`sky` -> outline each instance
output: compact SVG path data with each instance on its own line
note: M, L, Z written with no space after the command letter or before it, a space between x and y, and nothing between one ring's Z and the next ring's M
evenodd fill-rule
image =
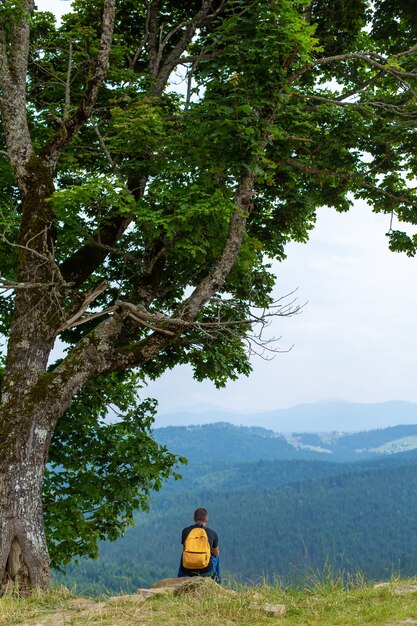
M297 317L276 319L270 330L272 336L282 336L279 347L292 350L288 353L278 354L271 362L253 357L253 372L249 378L243 377L218 392L210 382L200 383L193 381L189 367L176 368L148 387L148 393L158 399L161 412L202 404L212 404L237 411L272 410L303 403L337 398L355 402L382 402L388 400L402 400L417 401L416 372L417 338L417 260L389 251L385 234L389 225L389 216L373 214L365 204L357 202L349 213L339 214L328 208L319 209L317 225L307 244L290 244L287 249L287 260L275 266L277 281L275 292L277 297L297 288L299 304L308 303Z
M287 261L274 266L277 277L275 296L279 297L296 289L299 304L308 303L297 317L276 319L270 329L271 336L282 336L280 347L291 352L279 354L270 362L257 357L252 358L253 372L249 378L244 377L229 383L225 389L217 390L211 382L196 383L188 366L176 367L141 392L143 396L156 397L161 413L173 412L183 408L198 409L215 406L239 412L273 410L307 402L313 402L337 398L355 402L381 402L389 400L417 401L416 368L417 348L417 259L390 252L385 234L389 227L389 216L375 214L362 202L357 202L350 212L341 215L327 208L319 209L317 224L307 244L290 244L287 249ZM69 2L58 0L37 0L40 10L50 10L59 15L70 10Z

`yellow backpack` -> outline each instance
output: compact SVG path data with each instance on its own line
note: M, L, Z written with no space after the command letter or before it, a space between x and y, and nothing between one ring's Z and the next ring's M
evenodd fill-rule
M187 569L201 569L205 568L209 565L211 553L208 537L206 532L203 527L192 528L185 541L182 561L183 567Z

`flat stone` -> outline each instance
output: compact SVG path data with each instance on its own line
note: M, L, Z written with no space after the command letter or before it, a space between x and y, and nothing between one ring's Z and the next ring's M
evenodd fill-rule
M194 593L209 590L220 589L218 585L211 578L197 577L192 577L190 578L183 579L182 583L174 588L174 596L179 595L186 593Z
M147 589L143 589L139 588L136 593L141 595L144 599L158 595L172 595L174 591L174 587L172 586L170 587L162 587Z
M281 604L263 604L263 605L256 603L251 603L250 608L264 611L267 614L273 616L283 616L286 612L286 606Z
M152 589L154 589L164 587L175 587L181 584L185 581L189 579L187 578L182 577L180 578L167 578L159 580L152 585Z
M379 583L375 584L373 588L376 589L386 588L390 588L395 595L404 595L413 593L417 593L417 583L413 584L397 585L387 582L382 582L384 583Z
M151 589L155 591L162 589L171 589L174 593L186 591L190 591L209 587L216 583L210 578L206 577L197 576L195 577L169 578L160 580L155 583L154 584Z
M232 590L223 588L215 582L212 578L208 577L197 576L195 577L168 578L155 582L151 589L146 591L155 592L170 592L174 595L179 595L184 593L193 592L209 591L226 595L234 595L236 592ZM139 594L147 590L138 590Z

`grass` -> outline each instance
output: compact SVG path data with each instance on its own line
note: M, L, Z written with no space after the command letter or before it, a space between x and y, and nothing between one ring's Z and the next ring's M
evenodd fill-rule
M47 593L35 593L29 598L7 597L0 599L0 626L178 626L195 626L203 622L205 626L227 626L237 624L247 626L267 624L321 626L388 625L417 623L417 581L393 580L386 586L378 588L361 581L344 588L339 581L320 582L316 580L310 586L300 589L263 585L254 588L240 587L234 595L214 586L200 591L179 596L156 596L145 600L139 595L127 595L115 597L84 598L76 595L61 587L53 589ZM271 616L261 609L255 608L254 604L261 606L268 604L284 604L287 612L281 617Z

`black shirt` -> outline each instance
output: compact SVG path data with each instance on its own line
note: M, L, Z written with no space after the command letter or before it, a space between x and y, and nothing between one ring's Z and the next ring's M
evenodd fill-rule
M216 532L208 527L204 527L205 530L208 537L209 544L211 549L214 549L218 547L218 536ZM194 572L200 574L204 574L209 572L212 570L213 566L211 558L209 563L207 567L197 570L190 570L182 566L182 556L181 558L181 567L184 572L189 573ZM182 532L181 543L184 545L187 537L191 530L195 528L203 527L201 523L197 523L183 529Z

